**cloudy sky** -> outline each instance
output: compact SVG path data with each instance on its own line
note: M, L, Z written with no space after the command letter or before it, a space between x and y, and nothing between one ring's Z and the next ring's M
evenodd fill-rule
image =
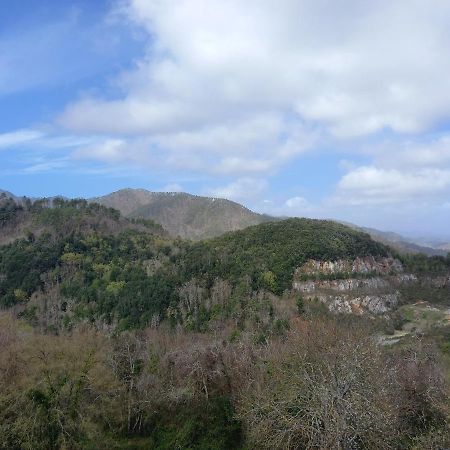
M255 210L272 214L334 218L417 236L450 237L450 2L446 0L72 0L1 0L0 5L0 187L20 195L95 196L125 187L140 187L152 190L181 191L234 199Z

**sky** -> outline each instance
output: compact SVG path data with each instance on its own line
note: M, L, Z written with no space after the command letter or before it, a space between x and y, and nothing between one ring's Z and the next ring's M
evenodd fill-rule
M450 1L444 0L135 0L0 0L0 187L17 195L87 197L102 195L126 187L163 191L181 191L236 200L256 211L277 215L338 219L412 236L450 239Z

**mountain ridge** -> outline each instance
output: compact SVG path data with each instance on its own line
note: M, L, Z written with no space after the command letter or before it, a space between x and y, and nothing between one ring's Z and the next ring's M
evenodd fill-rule
M339 222L342 223L354 229L367 233L375 240L381 243L386 244L403 254L418 253L422 253L428 256L446 256L448 252L439 247L433 247L426 245L422 245L407 238L396 232L378 230L370 227L362 227L355 224L344 221Z
M153 192L142 189L123 189L101 197L95 197L89 200L119 210L125 217L150 219L160 224L172 235L187 239L198 240L212 238L229 231L235 231L249 226L271 221L276 221L281 219L257 213L236 202L221 198L200 196L182 192Z
M158 192L142 189L124 188L102 196L92 197L88 201L119 210L123 216L134 219L149 219L159 224L172 236L196 241L204 239L214 238L230 231L235 231L266 222L285 220L289 217L276 217L257 213L238 203L224 198L202 196L183 192ZM402 254L422 253L428 256L445 256L450 250L450 244L441 241L435 245L425 244L405 237L400 234L357 225L349 222L330 219L336 222L344 224L354 229L370 234L373 239L381 243L386 244ZM0 189L0 194L4 194L20 203L23 199L8 191Z

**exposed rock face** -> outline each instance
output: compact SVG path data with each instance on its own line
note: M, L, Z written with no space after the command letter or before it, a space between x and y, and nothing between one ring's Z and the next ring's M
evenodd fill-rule
M365 274L375 273L385 275L404 272L401 262L399 260L392 258L380 258L376 259L372 256L367 257L359 257L352 261L348 260L324 261L310 260L301 267L297 269L296 274L298 275L302 274L307 276L340 274L344 273Z
M360 315L366 313L377 314L384 314L397 306L399 299L399 292L395 292L391 294L368 295L357 297L353 297L349 295L331 296L320 296L317 298L326 305L330 311L338 313L351 313Z
M403 285L417 282L417 277L412 274L404 274L401 262L393 258L384 258L364 257L353 260L321 261L311 260L295 271L293 289L300 292L307 298L316 298L327 306L330 311L338 313L371 314L384 314L397 306L400 298L399 287ZM347 278L323 280L323 277L344 276L345 274L352 275Z
M358 290L374 290L387 289L398 286L402 284L412 283L417 281L417 277L412 274L403 274L388 277L356 278L352 278L333 280L320 280L298 281L294 280L293 285L294 289L307 294L313 293L317 291L329 291L344 292Z
M445 288L450 287L450 276L439 276L437 277L429 278L429 280L427 280L433 287L438 288Z

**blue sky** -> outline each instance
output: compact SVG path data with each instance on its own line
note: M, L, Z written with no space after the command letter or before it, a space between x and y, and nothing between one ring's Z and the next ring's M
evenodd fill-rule
M273 214L339 219L415 236L450 237L450 5L445 0L381 1L276 0L98 0L94 1L8 0L0 1L0 187L20 195L39 196L62 195L92 197L125 187L188 192L234 199L258 211Z

